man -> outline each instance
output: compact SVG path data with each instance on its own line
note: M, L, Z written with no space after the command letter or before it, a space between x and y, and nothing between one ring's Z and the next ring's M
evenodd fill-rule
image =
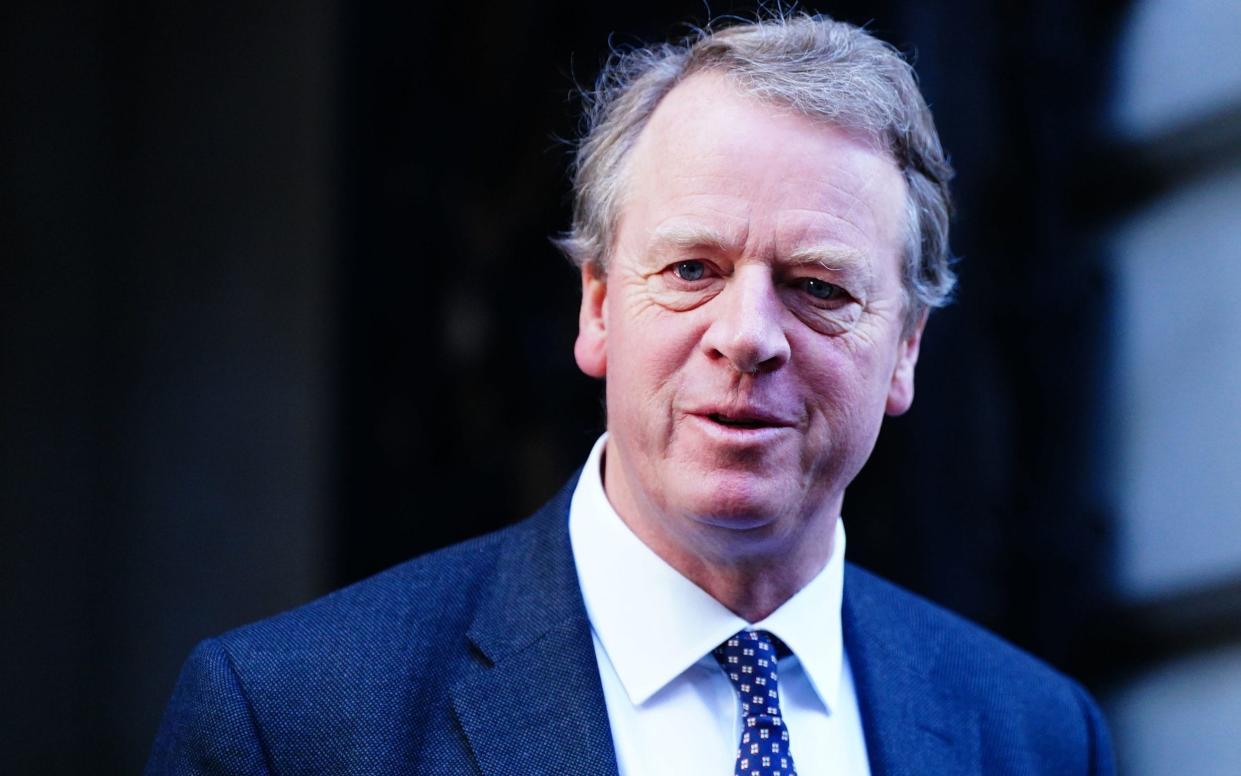
M310 605L200 644L186 665L155 744L148 773L393 773L1082 774L1112 771L1107 732L1092 701L1076 684L972 626L843 562L846 540L840 517L845 489L868 458L883 418L909 409L921 335L930 309L944 303L953 285L947 250L948 166L910 69L893 50L856 28L823 18L799 17L728 27L687 42L620 56L603 77L577 161L575 223L561 245L581 269L583 292L575 357L583 372L606 380L608 428L580 474L538 514L510 529L415 560Z

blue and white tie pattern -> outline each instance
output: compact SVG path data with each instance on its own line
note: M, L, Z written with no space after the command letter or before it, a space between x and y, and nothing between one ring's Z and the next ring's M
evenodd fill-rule
M712 652L739 695L743 722L742 733L734 770L735 776L797 776L789 748L789 735L780 714L776 649L770 634L764 631L741 631Z

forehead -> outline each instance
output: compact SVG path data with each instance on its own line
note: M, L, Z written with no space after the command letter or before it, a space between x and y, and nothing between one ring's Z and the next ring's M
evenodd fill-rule
M842 247L868 254L899 252L905 236L905 180L888 154L862 135L797 113L794 109L765 102L741 92L725 75L707 72L694 75L671 91L653 114L631 154L620 221L622 231L640 229L647 238L693 235L754 250L790 254L816 243L844 243Z

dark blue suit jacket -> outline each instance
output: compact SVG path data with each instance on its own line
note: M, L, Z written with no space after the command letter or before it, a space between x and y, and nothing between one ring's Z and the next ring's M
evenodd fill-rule
M183 670L154 743L147 774L615 774L616 761L587 618L576 576L566 528L572 482L528 521L404 564L298 609L201 643ZM1113 756L1097 707L1077 684L982 630L857 568L848 567L845 578L843 617L845 643L853 671L874 776L919 776L955 774L1111 774Z

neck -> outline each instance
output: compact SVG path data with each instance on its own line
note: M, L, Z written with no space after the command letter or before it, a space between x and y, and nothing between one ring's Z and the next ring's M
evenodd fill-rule
M614 509L633 533L663 560L734 613L752 623L763 620L796 594L826 566L834 550L836 528L842 497L832 498L831 503L810 505L804 514L787 515L742 528L688 515L668 515L624 482L624 475L609 459L602 468L605 492Z
M765 619L809 583L826 565L831 556L834 536L830 535L824 540L816 542L824 550L811 557L797 559L784 556L777 560L758 557L723 563L717 559L677 552L665 552L658 546L647 544L668 563L731 611L751 623Z

